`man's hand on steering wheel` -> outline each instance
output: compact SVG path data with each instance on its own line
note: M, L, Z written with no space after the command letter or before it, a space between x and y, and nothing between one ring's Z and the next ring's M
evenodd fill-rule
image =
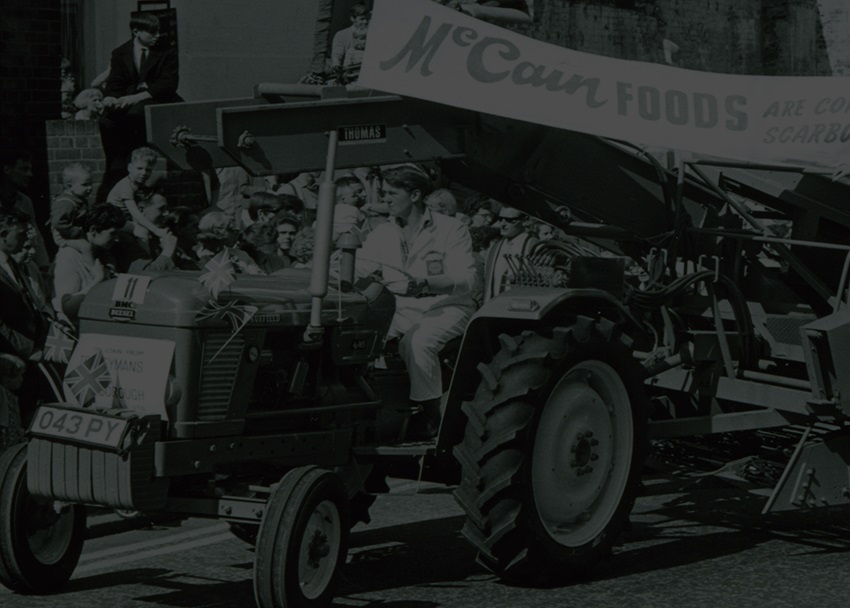
M427 279L411 277L408 281L406 293L402 294L407 297L423 297L432 295L430 291L430 287Z

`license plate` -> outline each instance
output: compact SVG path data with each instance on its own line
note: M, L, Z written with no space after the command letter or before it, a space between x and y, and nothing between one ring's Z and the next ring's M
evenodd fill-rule
M30 434L37 436L64 439L105 448L118 449L128 428L129 420L76 409L69 409L42 404L36 412L30 427Z

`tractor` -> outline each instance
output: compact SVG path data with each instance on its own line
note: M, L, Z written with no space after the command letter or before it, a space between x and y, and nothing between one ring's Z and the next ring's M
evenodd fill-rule
M507 581L531 585L581 576L609 552L627 526L648 455L685 437L710 445L713 437L736 437L735 457L764 458L766 442L781 432L790 445L772 452L765 512L842 505L849 501L846 453L850 387L841 390L850 314L845 302L850 268L846 182L819 173L701 160L669 165L642 147L361 88L264 84L244 99L148 106L148 140L179 169L202 171L238 164L257 176L299 171L322 171L313 269L286 269L268 276L234 275L212 299L195 271L123 275L94 287L82 305L79 338L62 384L90 382L91 399L81 404L67 398L39 405L26 442L0 458L0 582L22 593L57 593L70 579L82 550L88 506L226 520L236 536L256 545L253 586L258 607L329 606L353 522L365 519L388 471L449 483L467 518L462 532L476 549L480 563ZM335 169L420 161L438 163L443 175L552 225L578 241L544 241L527 258L515 259L511 288L479 309L445 363L450 374L439 436L432 442L406 442L406 370L392 363L385 340L395 299L381 284L358 282L352 273L357 244L343 249L336 272L330 265Z

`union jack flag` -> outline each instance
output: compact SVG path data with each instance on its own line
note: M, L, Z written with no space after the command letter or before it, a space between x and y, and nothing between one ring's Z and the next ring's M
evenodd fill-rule
M210 300L196 315L196 320L213 319L226 319L231 325L233 332L238 332L254 315L258 311L258 307L246 304L238 300L234 300L221 304L214 300Z
M66 364L69 362L74 346L74 339L69 330L58 323L51 323L44 347L44 360Z
M111 377L107 363L101 351L97 350L94 354L85 359L72 369L67 372L63 381L64 386L70 391L80 405L87 406L94 402L96 397L105 393L112 383Z
M235 278L235 269L231 261L229 248L225 248L205 264L204 269L206 272L199 277L199 281L210 291L214 299L218 298L220 292L234 282Z

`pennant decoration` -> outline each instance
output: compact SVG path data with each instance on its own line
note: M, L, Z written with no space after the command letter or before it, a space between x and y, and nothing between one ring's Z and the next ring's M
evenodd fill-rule
M72 353L75 345L75 339L69 329L57 322L51 322L44 346L44 360L65 364L69 362Z
M238 300L234 300L221 304L214 300L210 300L196 315L196 320L202 320L209 319L213 320L222 319L227 320L230 324L233 331L237 332L255 315L259 307L246 304Z
M219 294L232 283L235 281L235 269L231 260L229 248L225 248L206 263L204 267L205 272L199 277L199 281L209 290L212 295L213 299L217 299Z
M85 407L92 404L98 395L103 395L112 383L111 377L107 363L99 348L95 353L67 372L63 381L64 386L71 392L79 404Z
M196 316L196 320L211 319L225 319L230 323L232 331L231 335L228 339L210 359L210 363L214 361L217 357L225 348L238 334L243 329L258 310L257 306L249 305L236 300L221 304L214 300L210 300L207 304Z

